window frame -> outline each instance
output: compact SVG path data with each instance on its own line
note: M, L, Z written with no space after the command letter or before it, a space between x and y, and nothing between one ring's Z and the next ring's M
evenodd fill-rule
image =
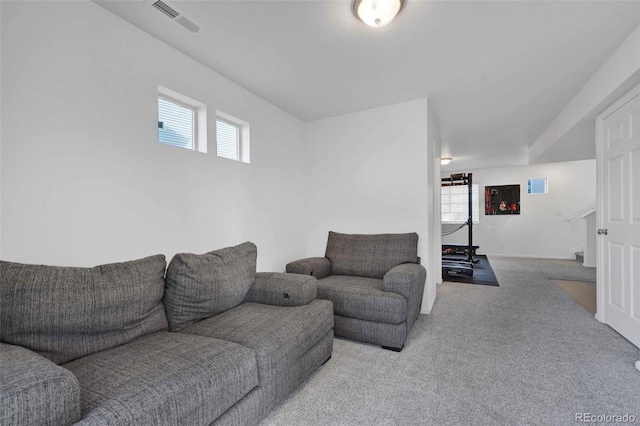
M216 118L216 154L218 157L232 160L237 161L241 161L242 157L242 126L230 120L223 118L218 115ZM236 158L230 159L232 158L224 157L218 154L218 122L221 122L227 125L231 126L235 128L237 132L236 143Z
M243 163L250 164L250 126L249 122L240 119L222 111L218 110L216 112L216 154L218 158L235 161ZM236 143L237 153L238 154L236 159L232 159L218 155L217 121L220 121L226 124L234 127L238 130Z
M177 146L165 143L158 140L161 144L202 153L207 153L207 108L205 104L180 93L159 85L156 103L161 99L189 110L192 112L192 147L190 148ZM160 121L158 115L158 123Z
M197 108L173 98L159 93L158 98L170 103L180 106L191 111L192 117L192 124L191 129L192 139L192 143L190 148L179 147L179 148L188 149L193 151L197 151L198 125L198 119ZM167 145L174 146L176 145L167 144ZM160 122L159 118L157 122Z
M480 223L480 189L478 183L472 183L472 197L474 189L476 190L477 196L476 202L474 204L472 199L472 221L474 225ZM442 193L443 188L448 187L462 187L467 188L467 185L441 185L440 188L441 200L440 198L441 223L445 225L459 225L467 222L467 218L463 221L444 220L445 215L452 212L443 212L442 208L444 204L443 202ZM473 216L473 212L477 212L477 221ZM463 203L468 207L468 202ZM452 203L449 201L448 205L451 206ZM465 217L469 218L468 217L468 210ZM450 192L449 196L450 198L452 194ZM457 204L462 204L460 203L454 203Z
M546 177L537 177L533 178L527 178L527 195L545 195L549 193L548 182L548 178ZM529 192L530 190L530 182L535 180L544 180L544 192Z

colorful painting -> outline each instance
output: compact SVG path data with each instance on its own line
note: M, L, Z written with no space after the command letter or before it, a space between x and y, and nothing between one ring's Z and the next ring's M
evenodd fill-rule
M485 215L509 215L520 214L520 185L503 185L499 186L485 186Z

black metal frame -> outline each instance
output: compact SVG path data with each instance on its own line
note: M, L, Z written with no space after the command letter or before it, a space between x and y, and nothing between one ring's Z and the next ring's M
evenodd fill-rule
M455 258L443 256L443 270L448 273L456 274L469 275L473 275L473 265L478 262L474 257L479 246L473 246L473 204L472 195L473 173L451 174L449 178L441 178L442 186L460 186L464 185L468 187L468 216L466 224L468 227L468 241L467 245L449 244L442 244L443 250L447 249L451 249L456 253L465 255L466 259Z

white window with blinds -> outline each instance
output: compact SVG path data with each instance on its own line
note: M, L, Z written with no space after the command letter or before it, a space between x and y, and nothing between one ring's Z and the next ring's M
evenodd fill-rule
M202 152L206 152L206 106L201 103L169 89L159 86L158 91L158 142L180 148Z
M457 185L453 186L441 186L441 222L447 224L461 224L467 222L468 218L468 185ZM472 184L472 219L473 223L479 223L479 184Z
M248 123L221 111L217 111L216 128L216 148L217 156L223 158L246 163L250 163L250 139L250 128Z
M190 107L185 106L159 96L158 101L158 137L159 141L166 144L191 150L194 149L195 131L195 109Z
M217 119L216 126L217 156L233 160L240 161L241 155L241 131L240 126L221 119Z
M547 178L528 178L527 193L529 194L548 194Z

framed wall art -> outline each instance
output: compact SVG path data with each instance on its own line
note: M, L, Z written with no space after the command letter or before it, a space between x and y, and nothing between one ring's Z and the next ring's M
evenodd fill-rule
M520 185L501 185L499 186L485 186L485 215L520 215Z

